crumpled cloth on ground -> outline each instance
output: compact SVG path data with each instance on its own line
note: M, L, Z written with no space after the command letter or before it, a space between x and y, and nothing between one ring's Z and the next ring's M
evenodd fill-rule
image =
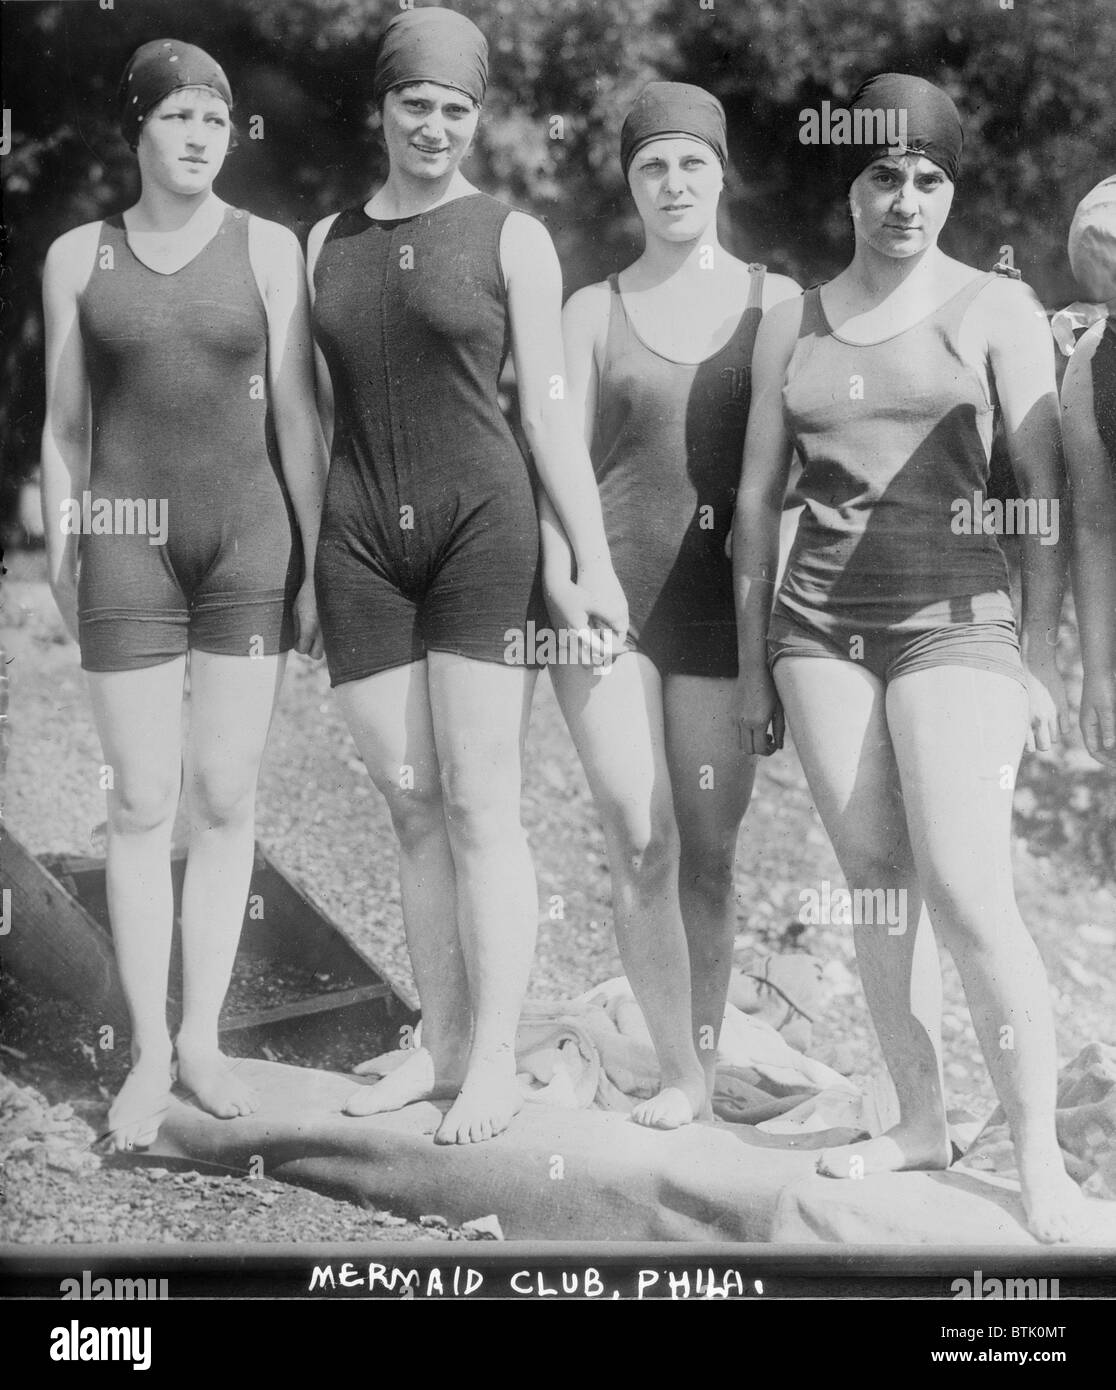
M744 1013L761 1018L777 1029L792 1047L803 1053L809 1053L812 1040L812 1029L821 1005L823 963L818 957L798 951L774 954L766 953L753 948L742 955L739 966L732 971L727 1001Z
M1064 1154L1067 1171L1090 1195L1116 1200L1116 1046L1090 1042L1058 1075L1056 1122L1059 1143ZM1013 1148L1003 1111L998 1106L958 1166L1018 1178Z
M637 1102L655 1094L661 1085L657 1059L643 1016L626 978L617 977L571 1001L525 1004L516 1038L516 1057L521 1086L528 1101L566 1109L602 1109L629 1113ZM736 1123L754 1124L792 1109L805 1098L826 1090L856 1096L855 1088L837 1072L792 1047L763 1013L788 1023L805 1018L804 1006L814 1007L809 981L817 979L811 957L801 956L799 964L772 990L763 983L766 976L734 978L735 995L753 1006L756 1013L746 1013L731 1003L726 1007L718 1049L713 1108L717 1117ZM407 1058L406 1050L376 1058L374 1070L385 1075ZM773 969L769 978L780 981L780 970Z

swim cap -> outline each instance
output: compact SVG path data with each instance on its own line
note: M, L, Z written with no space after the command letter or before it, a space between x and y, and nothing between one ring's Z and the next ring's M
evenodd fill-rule
M380 41L373 82L374 99L379 104L388 90L401 85L428 81L460 90L480 105L484 99L488 77L488 46L485 37L472 21L458 13L437 6L401 12L389 23Z
M202 49L190 44L168 39L148 42L137 49L127 63L118 89L117 98L121 131L132 149L136 148L144 117L162 100L176 89L199 87L208 89L232 108L232 95L228 80L220 65Z
M1077 206L1072 220L1068 238L1068 250L1071 267L1078 283L1092 302L1106 302L1116 298L1116 175L1106 178L1087 193Z
M727 149L725 112L719 100L699 86L682 83L657 81L647 85L636 99L623 123L620 140L621 163L626 178L632 160L640 147L653 139L674 136L687 136L704 142L715 152L723 168L727 165Z
M955 182L958 174L963 142L963 131L957 110L951 98L941 89L924 79L910 74L884 73L869 78L861 84L850 104L850 111L879 112L883 115L874 122L877 130L883 125L889 138L897 130L903 133L895 146L884 143L853 143L840 146L846 187L872 162L899 149L903 154L921 155L933 161Z

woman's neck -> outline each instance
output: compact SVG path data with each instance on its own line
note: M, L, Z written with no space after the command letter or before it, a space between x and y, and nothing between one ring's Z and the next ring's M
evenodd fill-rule
M388 219L408 217L422 213L442 204L476 191L458 168L437 180L414 179L396 170L392 170L384 184L366 201L367 205L375 207L376 215Z
M892 257L876 250L865 241L858 240L853 260L846 271L851 287L867 298L879 302L905 287L914 290L921 283L926 283L939 271L945 258L936 243L909 257Z
M647 236L643 253L630 269L638 280L648 285L660 284L680 274L701 270L704 274L716 268L727 255L720 244L715 226L710 226L707 230L692 241L674 242L655 236Z
M174 233L223 210L225 205L210 188L197 194L179 195L158 187L148 185L142 187L140 197L127 214L132 230L141 233Z

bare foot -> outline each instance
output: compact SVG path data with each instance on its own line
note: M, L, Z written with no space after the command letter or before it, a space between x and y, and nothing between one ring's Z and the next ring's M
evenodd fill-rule
M229 1119L250 1115L258 1109L259 1102L255 1092L235 1075L236 1059L227 1058L215 1048L198 1048L183 1042L181 1034L176 1043L179 1082L203 1110L219 1118Z
M444 1118L435 1135L435 1143L450 1144L478 1143L491 1139L505 1130L523 1105L523 1099L513 1066L488 1063L471 1065L456 1100Z
M360 1087L352 1092L343 1105L343 1113L354 1116L363 1116L401 1109L419 1101L449 1098L457 1094L460 1085L444 1077L438 1077L433 1057L428 1049L420 1047L413 1050L406 1059L375 1084Z
M1069 1243L1083 1235L1088 1213L1083 1193L1066 1171L1060 1154L1047 1163L1029 1165L1024 1178L1023 1164L1020 1164L1022 1196L1029 1229L1037 1239L1046 1243Z
M172 1082L169 1044L167 1051L156 1056L141 1058L135 1062L108 1111L108 1130L111 1147L120 1152L147 1148L155 1139L168 1107Z
M951 1149L945 1129L919 1129L897 1125L886 1133L860 1142L823 1150L817 1161L817 1171L820 1175L844 1179L854 1179L886 1172L917 1170L944 1170L950 1165Z
M643 1126L660 1129L675 1129L691 1123L702 1114L708 1103L704 1072L699 1072L694 1080L681 1079L675 1084L665 1085L659 1093L636 1106L631 1113L632 1120Z

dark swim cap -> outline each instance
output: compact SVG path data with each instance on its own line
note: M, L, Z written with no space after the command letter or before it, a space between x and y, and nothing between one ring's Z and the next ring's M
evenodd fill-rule
M137 48L127 63L117 93L119 117L122 132L132 149L136 148L144 117L162 100L176 89L199 87L208 89L232 108L232 95L228 80L221 66L201 48L175 40L154 40Z
M384 31L378 52L373 81L374 100L379 104L388 90L401 85L428 81L460 90L481 106L485 95L488 77L488 44L482 32L464 15L437 6L404 11L393 18Z
M846 187L872 162L890 153L922 155L936 163L956 183L963 144L963 131L957 110L952 100L942 89L917 76L897 73L883 73L869 78L861 84L850 105L850 111L877 112L883 113L874 125L885 125L889 133L905 124L905 137L897 145L857 143L840 146ZM889 122L885 119L888 112L893 113Z
M657 81L647 85L636 99L623 123L620 141L621 164L626 178L631 161L640 147L653 139L674 136L687 136L704 142L715 152L723 168L727 165L726 121L723 106L713 95L698 86L682 83Z

